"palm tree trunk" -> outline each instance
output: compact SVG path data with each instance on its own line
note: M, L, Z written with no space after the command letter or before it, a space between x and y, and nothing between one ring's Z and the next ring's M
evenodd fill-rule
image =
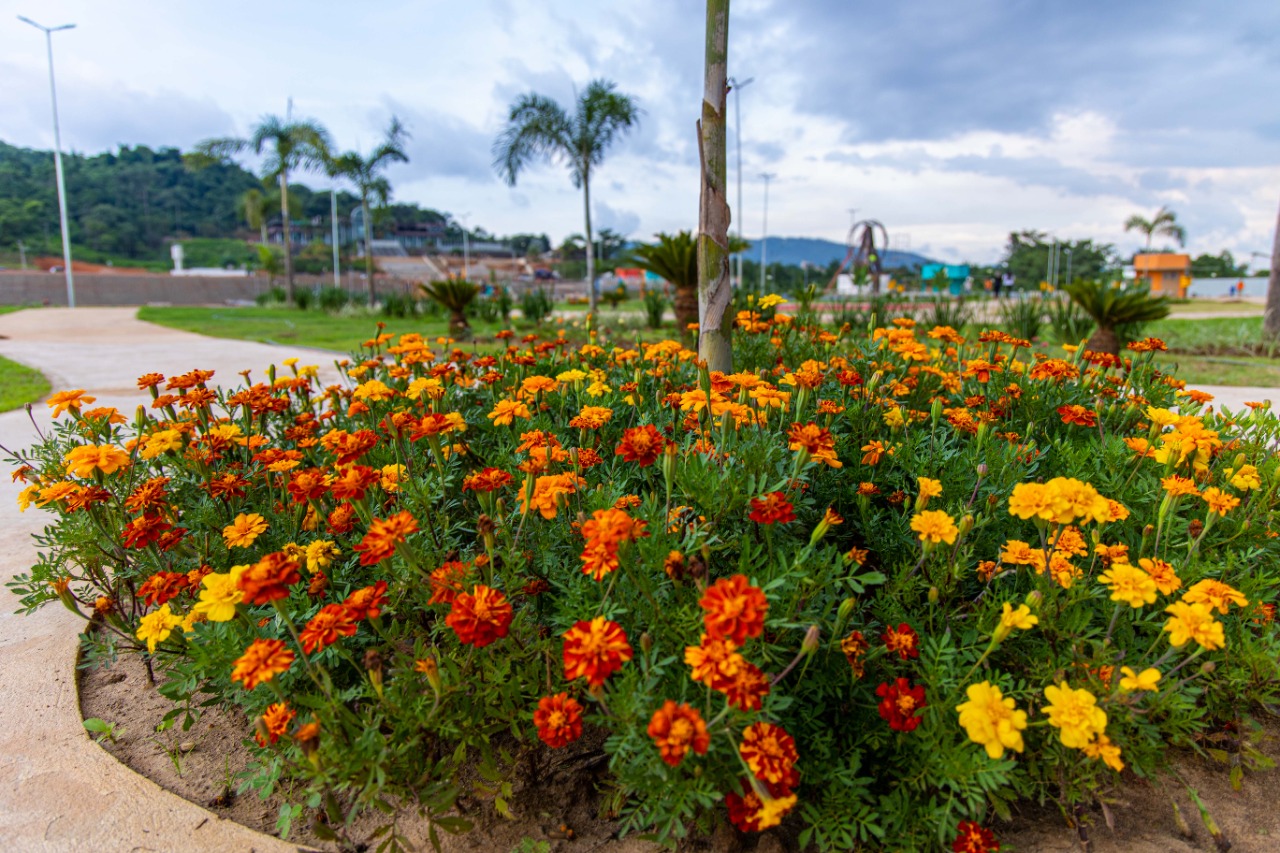
M674 295L673 306L678 334L682 336L686 334L689 324L698 322L699 311L697 283L693 282L686 286L676 286Z
M699 131L701 170L698 251L699 355L707 364L709 370L732 372L731 329L724 328L723 318L730 301L732 288L729 272L728 236L730 213L725 193L727 173L726 135L727 61L727 36L729 20L729 0L707 0L704 93Z
M591 217L589 182L589 164L584 164L582 171L582 179L584 195L584 203L586 246L586 275L589 294L589 311L593 319L597 309L597 295L594 281L595 271Z
M1101 353L1108 353L1119 357L1120 349L1119 336L1113 328L1099 325L1092 335L1088 340L1085 346L1086 350Z
M1273 246L1264 319L1264 337L1273 342L1280 342L1280 214L1278 214L1276 230L1273 239Z
M260 239L263 246L268 246L268 238L266 218L267 217L263 216L259 225L260 231Z
M375 302L375 291L372 249L372 225L367 191L362 191L362 214L365 237L365 259L368 303L371 307Z
M286 280L286 303L291 306L295 303L295 290L291 248L291 224L288 207L288 191L287 172L282 170L280 177L281 199L285 274Z

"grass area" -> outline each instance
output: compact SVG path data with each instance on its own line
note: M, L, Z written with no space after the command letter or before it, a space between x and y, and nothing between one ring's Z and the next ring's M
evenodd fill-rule
M1260 316L1264 313L1264 306L1260 304L1236 300L1198 300L1194 299L1187 302L1174 303L1171 307L1171 316L1176 318L1180 315L1191 314L1231 313L1242 314L1256 314Z
M442 317L391 318L361 309L350 309L338 314L282 308L245 307L147 307L140 308L137 316L140 320L209 336L316 348L349 353L376 334L378 321L386 323L385 332L397 335L416 332L429 339L448 335L447 321ZM491 350L501 345L492 336L503 328L511 328L520 333L554 334L562 325L549 320L538 327L520 320L507 324L472 320L472 328L475 350ZM649 342L674 335L672 327L657 331L644 328L640 319L622 319L618 313L606 310L602 313L603 327L618 342L634 343L638 337ZM571 339L579 337L571 325L564 328Z
M1280 360L1257 357L1247 358L1205 357L1172 353L1157 354L1156 362L1160 369L1170 371L1175 364L1177 377L1193 385L1255 386L1259 387L1280 388Z
M0 412L10 411L44 396L50 391L50 383L39 371L4 358L0 356ZM0 308L0 313L7 313Z
M0 305L0 315L16 312L24 309L24 306Z
M1263 345L1262 330L1262 315L1256 317L1188 319L1170 318L1149 324L1143 330L1143 334L1161 338L1173 350L1193 355L1272 356L1280 355L1280 348L1268 348Z

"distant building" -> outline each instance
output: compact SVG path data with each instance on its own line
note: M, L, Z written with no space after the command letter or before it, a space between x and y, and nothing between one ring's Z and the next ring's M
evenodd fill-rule
M1134 271L1137 280L1148 284L1152 293L1178 297L1183 297L1191 281L1191 259L1189 255L1169 253L1139 253L1134 258Z

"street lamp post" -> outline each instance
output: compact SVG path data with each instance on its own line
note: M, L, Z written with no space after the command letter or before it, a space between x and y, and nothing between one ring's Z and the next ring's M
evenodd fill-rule
M1069 286L1072 281L1072 248L1064 248L1064 251L1067 256L1067 269L1066 282Z
M737 205L735 210L738 226L737 230L739 242L743 242L743 225L742 174L740 90L752 82L755 78L749 78L740 82L730 76L728 81L734 92L736 129L735 134L735 139L737 154ZM741 250L736 256L736 276L737 286L742 287L742 254Z
M769 181L777 175L773 173L761 173L760 177L764 182L764 199L763 222L761 246L760 291L763 295L766 288L767 250Z
M336 187L332 187L330 192L331 198L331 222L334 287L341 289L341 278L339 244L339 234L338 211L336 197Z
M53 32L74 28L76 24L68 24L50 28L39 24L23 16L18 16L19 20L43 31L46 37L54 132L55 136L55 173L59 204L68 308L75 308L75 294L65 188L65 182L61 156L60 133L56 94L51 36Z
M470 214L469 212L460 217L463 223L464 260L463 281L470 281L469 272L469 238L467 224Z

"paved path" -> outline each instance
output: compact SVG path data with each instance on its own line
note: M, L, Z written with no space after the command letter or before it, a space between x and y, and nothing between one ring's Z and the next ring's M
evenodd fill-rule
M6 589L0 588L0 849L7 851L259 851L297 851L296 847L225 820L165 790L121 764L87 737L82 727L75 676L75 662L82 621L59 606L49 606L32 616L17 615L18 600ZM196 367L216 370L215 380L230 384L240 381L238 371L251 367L260 378L266 365L297 353L307 363L318 361L315 351L293 353L289 348L208 338L136 321L134 308L44 308L0 316L0 355L42 369L56 390L84 388L99 398L95 405L114 405L127 415L149 398L135 389L135 377L152 370L174 375ZM19 514L15 500L19 485L11 484L7 465L0 469L0 579L6 581L35 562L37 550L30 537L51 518L34 508ZM0 414L0 444L15 450L29 444L35 432L24 410ZM35 416L42 428L49 423L47 408L39 404Z
M20 851L293 851L298 848L224 820L138 776L90 741L82 729L74 670L81 620L53 605L32 616L15 615L17 600L5 589L0 589L0 826L1 849ZM134 379L145 372L180 373L196 367L216 370L216 380L235 384L241 369L254 368L260 376L266 365L295 353L288 348L202 337L137 321L134 308L48 308L0 316L0 354L43 370L56 390L82 387L99 398L97 405L114 405L126 414L149 398L136 390ZM31 537L48 519L35 509L19 514L15 500L19 486L0 476L0 580L25 570L38 556ZM14 450L29 445L34 431L25 411L0 414L0 443ZM1280 406L1280 389L1208 387L1218 403L1236 409L1246 401L1270 399ZM34 415L43 428L49 423L48 410L40 405ZM317 361L317 352L301 351L302 358Z

